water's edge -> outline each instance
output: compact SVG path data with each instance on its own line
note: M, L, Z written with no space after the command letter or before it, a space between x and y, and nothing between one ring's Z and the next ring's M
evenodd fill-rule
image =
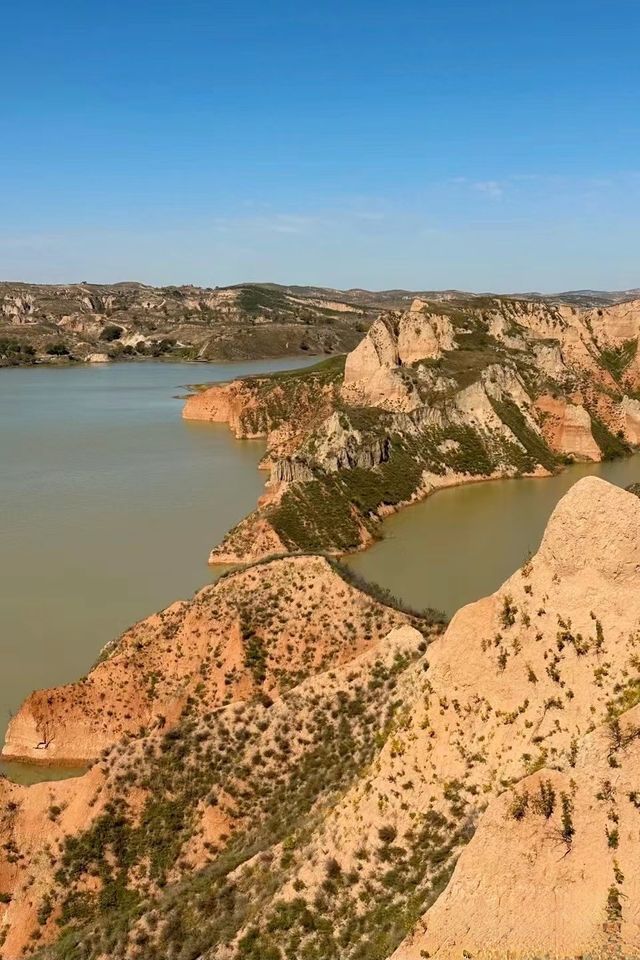
M265 442L236 440L226 425L182 421L182 402L175 390L183 389L187 364L147 363L104 367L10 368L0 376L0 443L6 455L0 462L0 481L7 517L0 542L0 605L3 610L3 670L0 674L0 710L14 710L30 690L71 681L89 669L102 646L135 622L218 577L228 566L206 567L209 546L254 508L264 486L258 467ZM382 538L364 551L342 558L351 568L417 608L438 607L450 615L465 604L494 591L536 548L549 516L558 500L580 476L597 475L623 487L640 479L640 453L621 461L575 464L548 478L491 479L435 490L419 502L406 505L381 521ZM82 773L69 767L0 762L0 771L24 783ZM233 377L301 367L299 357L259 364L206 364L224 382Z
M0 543L0 592L2 669L0 673L0 741L8 718L33 689L64 684L88 672L103 646L133 624L215 579L206 562L211 545L253 508L263 489L264 478L257 468L264 449L264 441L236 441L225 426L182 421L182 401L176 397L193 378L194 364L146 361L139 363L4 368L0 373L0 489L3 503ZM316 357L288 357L257 363L206 363L206 375L212 382L315 364ZM39 779L54 775L50 768L32 774ZM31 776L21 765L15 779ZM8 768L0 762L0 774Z
M365 549L343 558L349 566L367 579L380 583L405 602L420 608L429 606L441 609L449 616L466 604L494 592L537 548L549 517L557 503L572 485L583 476L596 475L623 488L640 479L640 452L621 460L573 464L550 476L489 479L474 483L464 483L431 492L426 498L403 507L382 520L382 538Z

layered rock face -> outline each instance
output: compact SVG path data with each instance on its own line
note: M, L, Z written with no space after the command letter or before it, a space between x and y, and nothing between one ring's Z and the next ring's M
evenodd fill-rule
M578 370L591 372L603 386L615 387L615 378L600 359L603 350L615 351L635 342L635 347L623 370L635 360L640 319L640 300L591 311L583 311L564 305L552 307L545 303L496 299L481 307L473 302L448 308L448 313L437 313L426 303L416 301L409 312L394 318L379 318L363 341L349 356L345 368L343 395L349 401L391 409L413 409L418 400L399 389L398 377L401 369L423 361L439 360L445 352L466 346L458 337L459 332L476 333L482 328L499 343L521 355L533 352L536 362L554 381L565 381ZM388 394L384 393L384 383L389 386ZM635 380L636 372L634 363L632 371Z
M495 298L451 299L441 303L415 299L408 311L379 316L361 343L346 357L343 376L337 373L318 390L318 377L310 370L284 384L277 381L243 381L212 389L187 401L184 416L226 421L239 436L266 435L269 448L263 464L271 469L267 494L258 509L214 548L210 559L225 562L254 561L274 550L325 550L338 554L367 546L376 535L378 518L443 486L481 479L550 473L572 460L595 461L628 453L640 440L640 373L636 337L629 337L640 323L640 300L592 310L562 304Z
M591 417L583 405L571 403L559 398L557 399L550 396L541 396L535 405L543 416L542 425L543 434L552 448L584 460L600 461L602 457L601 451L593 437Z
M587 311L585 322L592 330L599 342L619 346L633 339L637 339L640 333L640 298L609 306L605 308L598 308Z
M619 411L622 422L625 435L629 437L631 443L635 445L640 444L640 400L625 396L620 403Z
M454 329L448 317L437 313L428 312L428 304L416 299L409 311L399 317L381 317L374 324L365 338L348 357L346 362L342 395L347 401L356 405L370 405L393 410L412 410L421 404L418 392L408 391L398 372L398 368L410 365L416 361L441 357L444 350L450 350L455 348Z
M337 382L342 370L342 360L337 359L322 362L316 367L298 372L294 371L269 377L256 377L208 387L188 397L183 408L183 419L228 424L236 437L245 439L266 438L271 448L278 452L294 449L314 426L322 423L332 412L337 394Z

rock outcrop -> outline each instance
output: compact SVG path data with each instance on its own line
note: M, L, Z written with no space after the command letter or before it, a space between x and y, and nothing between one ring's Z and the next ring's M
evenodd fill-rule
M183 408L183 418L187 420L228 424L236 437L249 439L265 436L268 432L268 424L258 397L248 382L234 381L230 383L213 386L188 397Z
M572 460L597 461L623 455L640 442L640 404L634 395L640 386L640 367L636 367L637 339L625 339L637 322L637 302L587 310L564 304L494 298L428 302L418 297L404 313L389 313L378 318L360 344L346 358L343 376L333 366L331 383L309 370L291 379L246 380L206 391L186 401L185 415L227 421L238 436L265 436L269 448L262 464L270 470L268 492L256 511L215 546L210 558L224 562L255 561L275 547L293 552L323 550L338 554L366 547L377 534L379 518L445 485L491 478L550 474ZM613 336L607 338L609 314Z
M204 388L186 399L183 411L183 419L228 424L236 437L245 439L266 438L269 444L280 452L295 448L312 428L320 424L333 411L337 390L336 382L342 370L342 361L338 359L319 363L316 368L267 377L254 377Z
M625 396L620 403L619 408L623 432L632 444L640 444L640 402L638 399Z
M104 353L92 353L85 358L87 363L101 364L110 362L110 358L108 354Z
M555 398L544 394L536 401L536 408L542 413L542 432L550 446L556 450L581 460L599 461L602 456L601 451L593 437L591 417L583 405L569 402L563 398Z
M404 384L399 369L421 360L440 358L444 350L451 350L455 346L453 326L446 315L427 311L428 304L416 299L408 312L398 317L381 317L375 322L362 342L349 355L346 361L342 396L348 402L358 405L369 405L391 410L413 410L420 404L419 394Z
M593 309L586 312L585 323L591 330L600 343L615 346L620 346L632 340L637 340L640 335L640 299L634 299L602 308Z

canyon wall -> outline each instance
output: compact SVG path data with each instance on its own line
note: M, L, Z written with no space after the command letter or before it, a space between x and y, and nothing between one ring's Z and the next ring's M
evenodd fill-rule
M211 550L212 562L252 562L276 551L326 551L337 555L368 546L379 533L379 518L445 485L489 478L549 474L576 460L595 461L629 454L640 438L640 370L635 332L640 324L640 300L594 310L535 301L493 298L453 299L435 303L416 298L406 312L381 314L359 345L345 358L344 371L331 367L331 377L305 370L286 379L245 380L207 390L186 401L185 416L227 422L238 436L265 435L269 447L263 463L270 471L266 494L255 511Z

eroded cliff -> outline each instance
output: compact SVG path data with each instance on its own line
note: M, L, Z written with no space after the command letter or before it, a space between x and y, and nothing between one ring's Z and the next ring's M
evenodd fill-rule
M341 553L367 546L378 533L379 517L440 487L480 479L550 473L572 460L594 461L627 454L640 438L640 369L637 357L640 300L594 310L518 299L477 299L432 302L416 299L407 312L384 314L375 321L366 337L346 358L343 375L335 365L290 375L288 380L261 378L208 389L187 401L185 415L228 422L239 436L266 436L269 447L263 464L271 470L267 491L258 508L213 549L210 560L224 562L253 561L274 552L308 550Z
M80 360L92 362L164 357L198 360L231 360L345 352L357 344L374 315L375 296L339 299L337 292L317 289L281 287L274 284L248 284L218 288L203 288L190 285L154 287L138 283L45 285L18 283L0 283L0 366Z

